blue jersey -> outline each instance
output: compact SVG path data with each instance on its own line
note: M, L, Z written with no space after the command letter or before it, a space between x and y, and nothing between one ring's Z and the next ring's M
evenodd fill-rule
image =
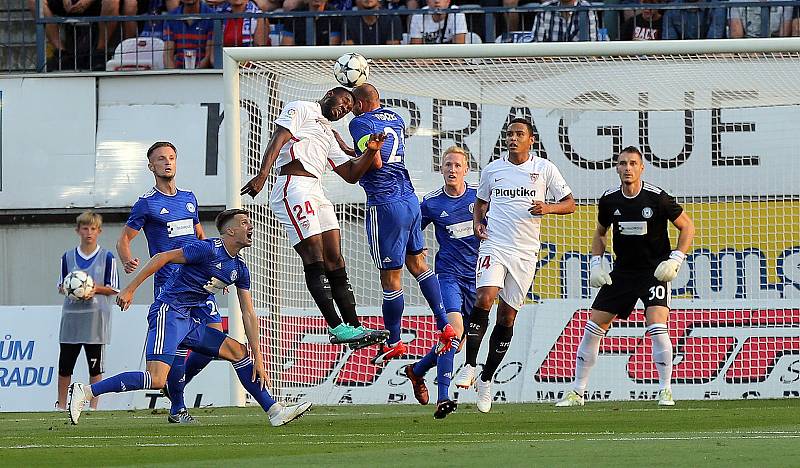
M231 256L225 248L221 239L217 238L212 238L189 243L182 248L186 262L178 272L169 279L157 299L182 314L188 315L192 308L205 307L209 294L214 294L233 284L239 289L250 290L250 276L249 271L243 260L239 255Z
M423 229L429 224L434 223L436 239L439 247L435 260L435 270L437 274L443 274L468 279L474 282L478 251L480 242L473 232L473 212L477 191L476 187L467 184L466 191L459 197L453 197L449 195L441 188L425 195L421 204L422 224Z
M180 248L189 243L197 240L195 226L200 223L197 211L197 201L195 195L190 191L178 189L175 195L167 195L153 188L139 198L133 207L126 224L131 228L137 231L144 229L144 233L148 243L150 257L158 253ZM178 269L180 265L168 264L155 274L154 283L156 292L165 284L172 274Z
M415 193L404 163L404 141L405 123L401 116L390 110L379 108L354 118L349 125L349 130L354 142L356 153L360 156L366 149L366 145L370 135L374 133L383 133L387 135L380 152L383 163L382 168L368 171L359 181L366 193L368 206L380 205L406 198Z

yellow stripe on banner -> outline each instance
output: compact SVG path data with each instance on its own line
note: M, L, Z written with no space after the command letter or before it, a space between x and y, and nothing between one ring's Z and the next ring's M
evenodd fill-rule
M772 284L786 280L778 275L778 259L787 256L786 251L792 249L800 249L800 201L756 201L752 202L726 202L690 203L682 205L695 222L696 232L691 252L729 253L760 252L766 260L766 282ZM544 299L571 297L581 297L575 282L579 276L578 255L591 255L591 241L596 225L596 206L578 206L575 213L565 216L549 215L542 220L542 250L540 258L544 265L537 274L533 289L534 293ZM669 228L672 246L676 246L678 231L673 226ZM610 233L608 251L612 253L613 237ZM754 298L761 297L759 291L748 291ZM755 273L747 271L751 276Z

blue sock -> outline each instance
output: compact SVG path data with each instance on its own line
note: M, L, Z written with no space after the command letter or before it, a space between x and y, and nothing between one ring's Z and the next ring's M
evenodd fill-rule
M432 270L428 270L417 277L418 284L422 293L429 305L435 317L438 331L442 329L448 324L446 311L443 302L439 282Z
M438 356L435 352L436 346L435 344L431 349L421 360L414 364L413 369L414 374L418 376L423 376L432 368L436 365Z
M185 383L186 385L210 363L215 357L198 352L192 352L187 359L185 369Z
M401 329L401 323L404 307L403 290L393 291L383 290L383 297L382 310L385 329L389 331L390 335L386 342L388 344L394 344L400 341Z
M240 382L248 393L259 403L266 413L272 405L276 403L267 390L262 388L258 378L255 383L251 381L253 372L253 361L248 355L241 360L232 364L236 372Z
M91 391L94 396L98 396L107 393L117 393L151 388L151 377L149 371L129 371L109 377L91 385Z
M449 393L449 389L452 378L453 370L453 364L454 356L460 343L460 339L454 338L451 340L452 346L450 350L438 356L437 367L437 379L438 391L437 402L450 399Z
M167 389L171 404L170 414L176 414L181 410L186 408L184 398L185 378L184 374L186 366L186 358L189 351L185 349L177 349L174 361L167 378Z

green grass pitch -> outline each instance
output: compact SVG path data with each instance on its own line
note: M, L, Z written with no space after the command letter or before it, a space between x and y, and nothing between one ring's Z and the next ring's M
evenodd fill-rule
M272 428L259 408L193 409L198 425L168 425L164 411L85 412L78 426L69 425L65 413L0 413L0 455L3 466L57 465L62 466L261 466L350 466L486 466L497 468L512 466L612 466L616 467L687 466L800 466L800 399L783 400L679 401L674 408L658 408L654 402L587 403L583 408L557 409L548 404L496 404L490 414L479 414L473 405L464 405L444 420L432 419L432 405L330 406L315 407L304 417L282 428Z

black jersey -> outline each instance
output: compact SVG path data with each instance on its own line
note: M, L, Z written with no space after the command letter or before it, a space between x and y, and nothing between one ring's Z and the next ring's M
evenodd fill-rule
M607 228L613 223L613 245L615 256L614 270L640 270L653 269L670 255L671 249L667 228L668 221L673 221L679 217L683 210L673 197L659 187L643 182L641 191L631 199L624 195L620 187L608 190L600 198L598 204L598 222Z

